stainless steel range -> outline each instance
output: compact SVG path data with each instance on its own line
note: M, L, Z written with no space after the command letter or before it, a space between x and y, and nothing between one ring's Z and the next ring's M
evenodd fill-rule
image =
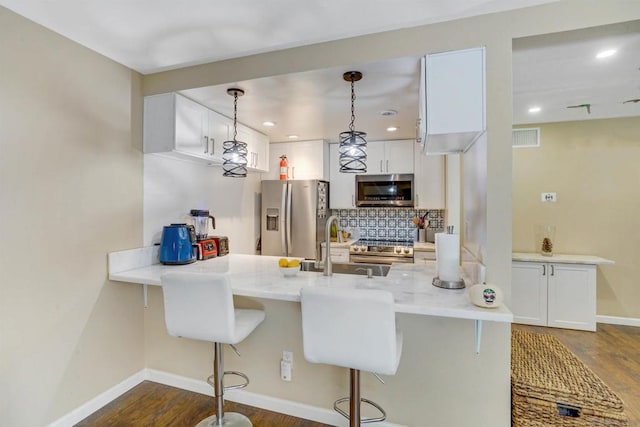
M370 240L360 239L350 246L350 262L355 263L374 263L381 264L404 263L414 263L413 241L383 240Z

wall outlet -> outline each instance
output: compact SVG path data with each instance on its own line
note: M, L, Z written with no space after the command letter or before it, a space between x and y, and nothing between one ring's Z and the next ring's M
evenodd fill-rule
M541 193L541 201L544 202L550 202L555 203L557 200L557 193L553 192L548 192L546 193Z
M284 350L282 353L282 360L288 362L293 363L293 352L291 351Z
M292 367L291 362L286 362L288 361L281 360L281 380L289 382L292 380Z

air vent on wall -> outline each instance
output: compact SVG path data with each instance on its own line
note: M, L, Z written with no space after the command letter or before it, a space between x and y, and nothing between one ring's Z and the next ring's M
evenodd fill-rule
M523 147L540 147L540 140L539 136L540 132L540 128L520 128L512 130L512 147L520 148Z

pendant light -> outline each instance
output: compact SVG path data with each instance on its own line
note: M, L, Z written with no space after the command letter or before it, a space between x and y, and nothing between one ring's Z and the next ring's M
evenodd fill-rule
M242 178L247 176L247 143L242 141L237 141L237 103L238 97L244 95L244 90L237 88L230 88L226 90L228 94L234 97L233 140L228 140L223 142L223 176L227 177Z
M340 133L339 160L340 167L339 171L345 173L362 173L366 172L366 160L367 156L366 151L366 132L356 131L354 126L355 118L354 104L356 99L354 87L354 83L362 79L362 73L358 71L350 71L343 74L343 79L351 84L351 120L348 131Z

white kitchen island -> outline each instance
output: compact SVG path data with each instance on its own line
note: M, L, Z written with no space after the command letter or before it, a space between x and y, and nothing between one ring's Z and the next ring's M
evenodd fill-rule
M228 395L231 400L332 425L342 425L341 417L332 409L332 402L348 391L348 373L342 368L307 363L303 358L299 293L303 286L318 286L384 289L391 291L394 296L399 328L404 332L403 353L397 375L384 378L386 385L381 385L371 376L363 376L363 395L383 405L389 415L389 421L380 427L422 425L426 412L434 425L452 425L482 427L508 427L510 420L509 345L511 313L507 308L485 309L473 305L468 301L467 290L445 290L431 285L436 263L393 265L386 277L372 277L334 273L330 278L316 272L298 272L295 277L285 278L279 271L276 257L234 254L181 266L159 265L151 247L114 253L109 256L110 280L144 285L149 294L148 308L144 310L146 334L146 369L163 374L149 379L207 394L209 386L196 378L209 376L211 351L209 345L168 336L164 330L160 276L167 271L191 271L229 274L239 306L260 307L266 311L266 321L240 347L242 359L229 352L224 360L230 369L246 372L251 378L251 387ZM293 381L284 383L279 376L279 362L283 349L294 352ZM460 401L464 401L466 410L456 411ZM487 398L494 402L487 407ZM175 382L176 375L183 379Z
M320 272L311 272L299 271L295 277L284 277L277 266L279 257L235 254L179 266L158 264L153 261L147 265L136 263L123 263L123 258L140 256L138 251L153 250L153 248L110 253L109 280L147 285L161 285L160 278L164 273L178 271L226 274L230 276L234 295L288 301L300 301L300 289L304 286L319 286L345 288L384 289L392 292L395 302L396 312L476 320L483 320L501 322L512 322L514 316L505 306L489 309L477 307L470 303L467 296L468 289L452 290L437 288L431 284L435 273L435 262L419 264L394 264L386 277L368 277L361 275L335 273L331 276L325 276ZM141 259L154 260L152 255ZM122 269L133 264L134 268Z

